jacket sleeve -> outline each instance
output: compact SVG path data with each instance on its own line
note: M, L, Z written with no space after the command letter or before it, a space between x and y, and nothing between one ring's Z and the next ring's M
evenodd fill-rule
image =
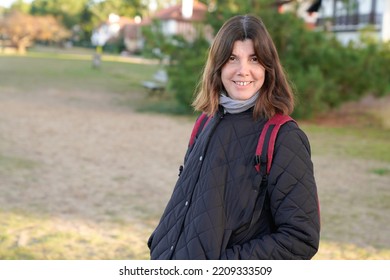
M295 124L287 124L280 129L276 143L274 157L269 177L268 191L270 202L270 209L275 228L272 234L254 238L243 244L238 245L234 245L221 254L221 259L310 259L316 254L319 245L320 225L319 207L316 184L314 178L309 141L303 131L298 128Z

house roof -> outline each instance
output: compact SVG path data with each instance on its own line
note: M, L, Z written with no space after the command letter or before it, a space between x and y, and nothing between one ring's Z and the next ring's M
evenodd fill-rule
M207 5L197 1L194 1L193 6L193 13L191 18L189 19L183 17L182 12L182 6L181 4L175 5L159 11L155 13L156 14L152 17L162 20L171 20L171 19L179 21L203 21L208 10Z

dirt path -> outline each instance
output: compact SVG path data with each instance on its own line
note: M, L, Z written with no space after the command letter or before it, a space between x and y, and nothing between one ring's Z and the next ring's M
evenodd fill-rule
M181 161L181 155L184 151L191 124L183 120L160 116L152 116L136 113L114 105L115 101L106 94L78 92L70 94L49 90L45 92L8 95L1 95L0 104L1 117L0 124L2 152L10 156L30 160L37 164L31 173L21 177L7 176L8 183L17 187L6 190L6 196L0 196L0 204L35 211L42 211L61 216L77 216L98 221L109 219L114 213L130 221L137 209L132 209L132 204L141 198L148 197L148 203L141 203L152 215L158 215L162 206L160 202L167 199L166 189L171 187L177 176L175 168ZM25 186L18 190L17 185Z
M14 92L10 89L0 93L0 156L3 156L3 172L0 171L0 204L2 209L6 211L20 210L39 215L47 215L63 220L79 220L98 224L115 222L130 223L149 232L155 225L169 197L177 177L177 168L181 164L192 125L187 119L158 115L141 114L117 105L119 97L103 93L81 92L67 93L49 89L41 92ZM376 190L389 189L389 176L367 175L364 171L384 164L359 160L349 161L329 156L314 156L316 175L323 207L333 206L323 219L324 236L331 240L351 242L360 245L365 245L372 240L383 246L390 247L390 238L386 233L390 232L388 206L383 206L387 212L372 221L369 206L380 203L379 198L374 197ZM353 225L334 219L346 205L358 215ZM373 196L370 204L359 201L359 193L363 190ZM331 225L338 225L341 233L351 232L350 236L339 236L337 231L330 229ZM354 233L364 231L370 232L369 236Z

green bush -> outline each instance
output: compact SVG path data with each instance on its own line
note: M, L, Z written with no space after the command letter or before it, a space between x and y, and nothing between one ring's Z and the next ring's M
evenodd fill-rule
M182 107L186 108L188 112L193 111L190 105L192 102L194 97L194 93L200 78L206 59L207 52L209 44L206 40L200 37L191 43L183 40L182 43L175 53L171 57L171 63L168 68L169 84L169 89L175 98Z
M390 70L390 58L388 45L382 45L378 43L370 42L363 47L355 44L344 46L334 38L333 34L324 32L307 30L304 25L303 21L292 14L277 14L269 11L262 16L263 20L268 28L278 50L282 62L295 88L298 101L294 115L304 118L310 118L321 112L334 108L347 101L359 99L367 94L373 94L379 96L389 93L390 81L387 77Z
M294 113L294 117L298 119L301 118L310 118L314 116L319 112L323 112L330 108L329 103L334 103L333 100L337 99L337 94L335 90L335 85L323 75L320 68L316 65L312 65L306 71L298 70L294 74L294 83L293 83L296 94L297 104Z

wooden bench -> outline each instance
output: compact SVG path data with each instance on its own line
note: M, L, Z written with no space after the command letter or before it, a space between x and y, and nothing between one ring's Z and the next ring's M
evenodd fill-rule
M150 96L158 94L158 95L162 95L164 93L168 80L168 76L165 70L159 70L153 75L153 79L149 81L143 81L142 84L148 91Z

